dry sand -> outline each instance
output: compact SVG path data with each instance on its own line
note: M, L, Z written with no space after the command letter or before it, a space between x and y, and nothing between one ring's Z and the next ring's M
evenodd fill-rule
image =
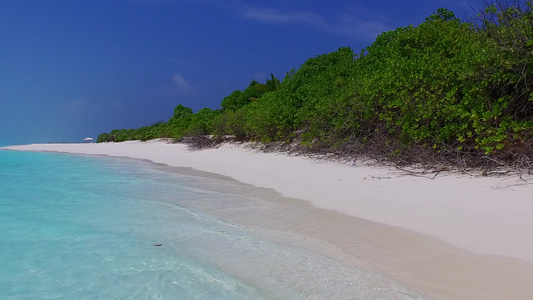
M276 190L284 196L307 201L317 207L308 209L307 217L300 216L297 222L281 222L278 228L317 238L337 247L340 251L365 262L373 268L387 276L424 291L440 299L533 299L533 193L533 178L513 176L496 178L476 177L443 172L435 179L411 176L390 168L327 162L273 153L264 153L238 145L227 144L215 149L188 151L186 145L152 141L96 144L41 144L7 147L14 150L37 151L49 151L137 158L177 167L187 167L228 176L247 184ZM253 224L254 220L241 215L240 222Z

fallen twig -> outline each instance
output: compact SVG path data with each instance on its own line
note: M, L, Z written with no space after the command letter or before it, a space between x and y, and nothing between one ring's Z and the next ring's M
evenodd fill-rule
M391 177L387 177L375 176L369 174L369 176L373 178L374 179L391 179Z

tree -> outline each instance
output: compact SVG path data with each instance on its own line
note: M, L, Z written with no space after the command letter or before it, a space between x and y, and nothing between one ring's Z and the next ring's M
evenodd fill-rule
M203 108L193 115L191 121L187 130L186 134L192 136L209 135L213 130L213 122L214 118L219 111L214 111L209 108Z
M492 98L510 97L507 110L517 119L528 119L533 122L533 1L509 0L496 0L486 3L485 9L477 13L477 29L496 43L499 48L501 61L500 71L495 74L497 78L493 91Z
M189 126L193 116L193 110L180 104L174 109L174 113L167 123L168 130L170 137L181 139L186 132Z
M271 73L271 79L268 79L264 85L254 80L251 81L247 88L242 91L236 90L231 94L223 99L221 103L222 110L228 110L235 111L257 100L266 93L278 90L280 87L281 82Z
M233 92L228 96L223 99L221 103L221 106L223 110L229 110L233 111L239 109L239 108L248 104L248 100L243 97L243 93L239 90L236 90Z
M178 120L190 117L193 113L193 111L191 108L183 106L184 105L180 104L179 105L175 107L173 116L171 117Z
M271 79L267 80L265 84L266 87L268 92L273 91L279 90L280 88L281 83L279 79L277 79L271 72Z

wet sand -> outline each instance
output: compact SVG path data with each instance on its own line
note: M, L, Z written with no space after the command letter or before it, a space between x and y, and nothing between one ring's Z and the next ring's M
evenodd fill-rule
M202 208L222 219L247 225L293 233L310 239L310 245L326 243L329 254L348 263L358 264L440 299L527 299L533 297L533 287L530 283L533 272L533 193L530 178L482 178L452 174L442 174L435 180L404 175L394 170L361 165L349 165L315 161L303 158L270 153L266 154L235 145L226 145L221 148L190 152L185 145L177 144L128 142L115 144L51 144L10 147L17 150L48 151L130 157L147 160L176 167L175 171L189 173L193 175L217 177L214 173L226 175L219 178L223 183L214 187L229 193L242 193L243 199L253 197L270 203L258 209L243 202L217 207Z

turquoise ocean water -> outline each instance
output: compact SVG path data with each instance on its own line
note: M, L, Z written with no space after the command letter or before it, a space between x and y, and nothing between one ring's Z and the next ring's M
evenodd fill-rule
M182 174L150 163L133 160L48 153L0 151L0 299L422 299L417 292L371 272L352 268L306 246L302 237L258 227L241 225L215 216L209 212L225 210L228 215L239 213L237 205L246 203L248 209L263 209L271 204L257 199L210 190L208 185L236 184L212 178Z

